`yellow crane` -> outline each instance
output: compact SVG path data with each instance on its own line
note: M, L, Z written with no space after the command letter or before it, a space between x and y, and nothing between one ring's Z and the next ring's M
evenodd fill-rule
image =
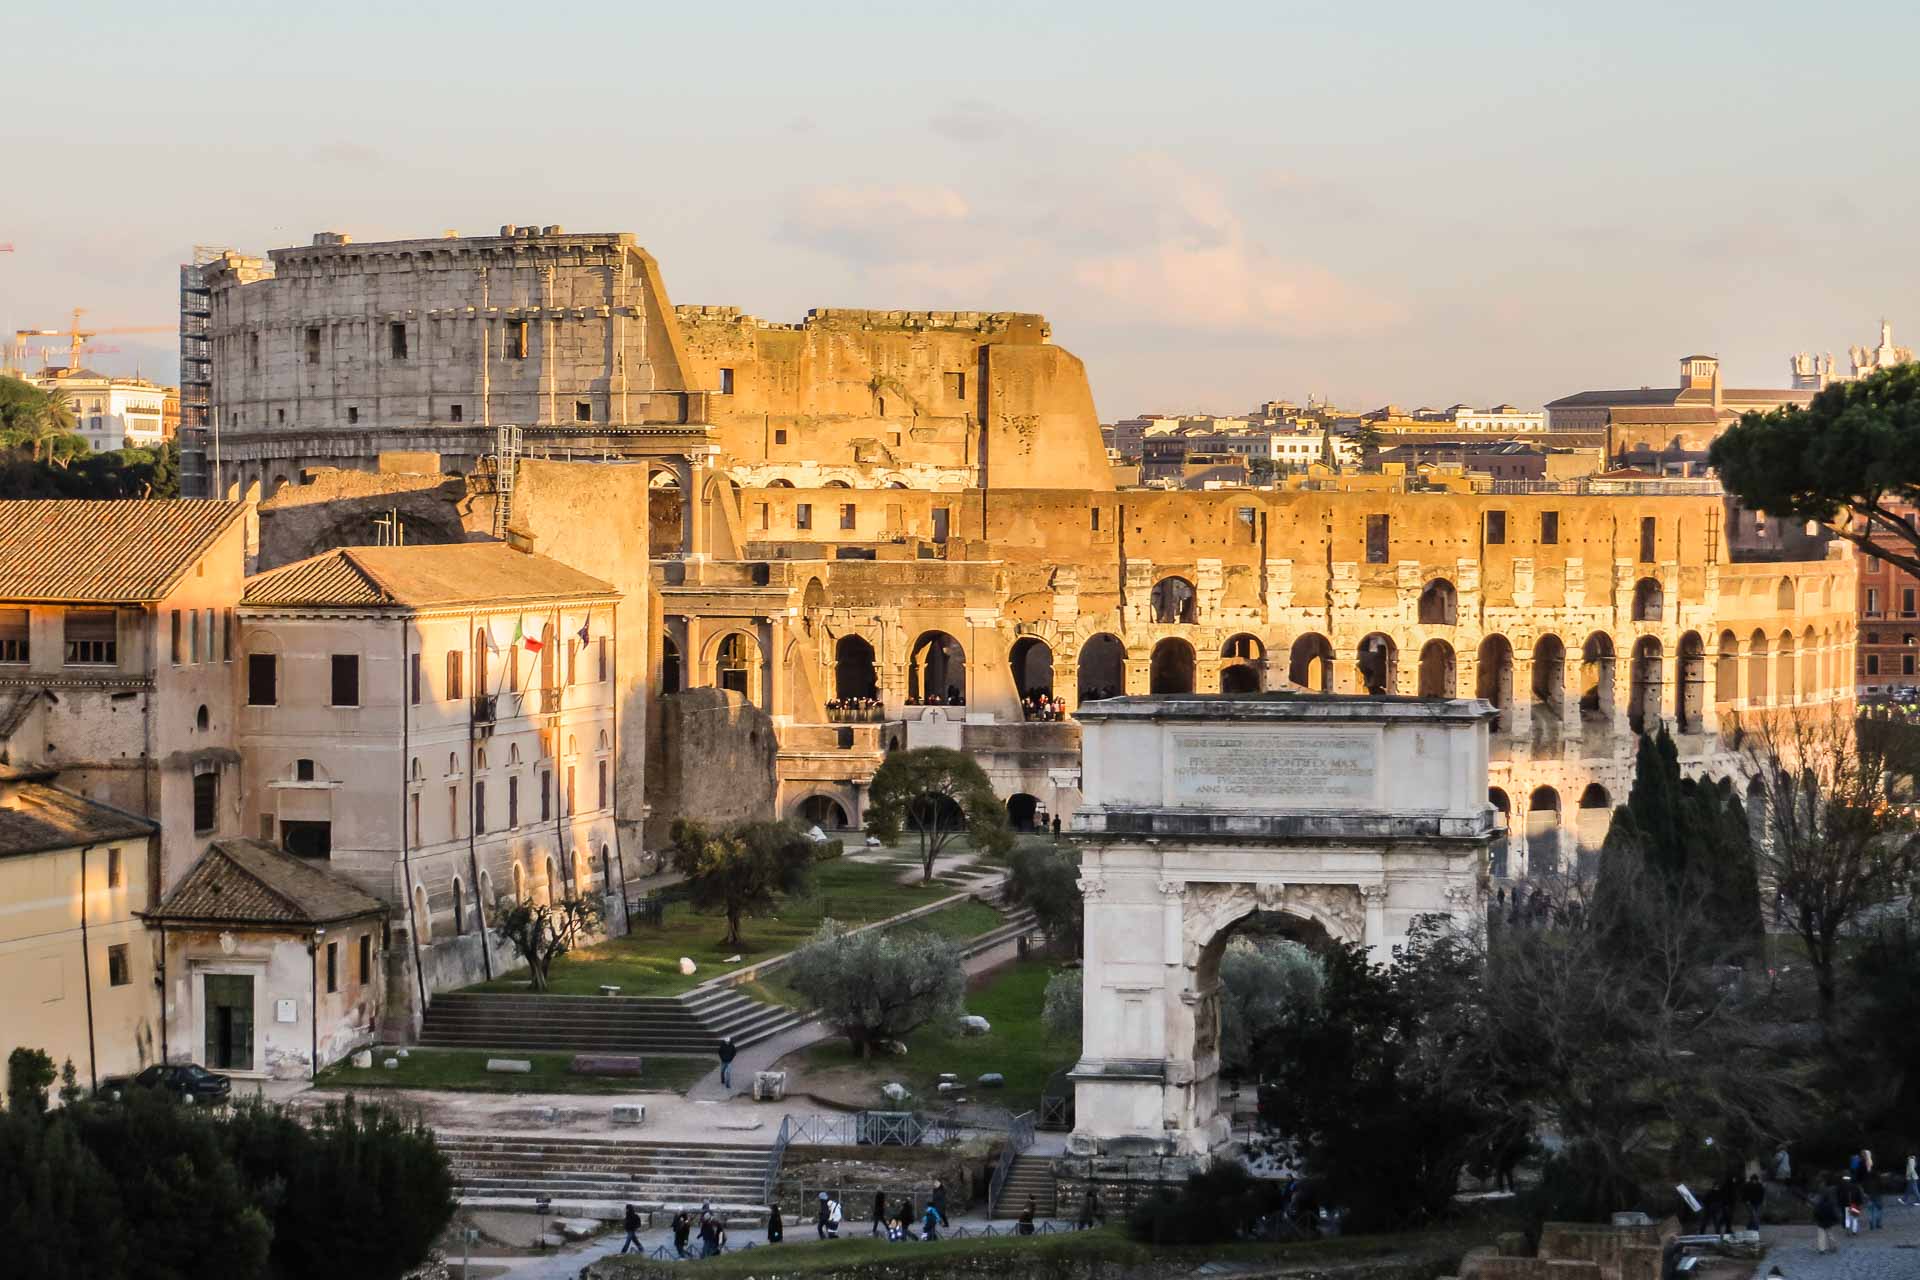
M13 366L20 369L25 367L28 340L35 337L67 337L69 341L69 371L78 369L87 341L95 336L170 333L177 333L177 324L130 326L116 326L87 330L80 327L86 308L73 308L71 326L66 329L37 328L16 330L14 335Z

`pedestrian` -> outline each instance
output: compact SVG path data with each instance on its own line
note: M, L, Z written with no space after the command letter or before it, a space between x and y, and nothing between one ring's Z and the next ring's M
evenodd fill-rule
M938 1231L940 1224L940 1214L930 1201L926 1208L922 1223L922 1241L934 1241L939 1238Z
M1883 1208L1880 1197L1875 1190L1870 1175L1868 1180L1862 1183L1860 1189L1864 1204L1864 1209L1868 1230L1881 1230L1883 1225Z
M723 1089L731 1090L731 1078L732 1064L738 1052L731 1036L725 1036L719 1042L717 1053L720 1063L721 1082Z
M1843 1175L1841 1182L1841 1191L1840 1198L1845 1229L1848 1234L1858 1234L1862 1215L1863 1202L1860 1192L1859 1184L1849 1176Z
M1920 1207L1920 1155L1910 1153L1906 1160L1905 1169L1906 1187L1901 1199L1904 1204Z
M896 1215L904 1228L910 1232L916 1220L916 1216L912 1196L905 1196L900 1201Z
M701 1258L709 1258L719 1255L721 1231L719 1217L703 1210L699 1230L701 1242Z
M1054 815L1051 821L1052 835L1057 842L1062 832L1062 827L1061 820L1058 815Z
M887 1203L884 1191L876 1189L871 1208L871 1220L870 1237L877 1237L884 1231L887 1218Z
M1827 1188L1819 1193L1813 1202L1813 1219L1816 1230L1816 1253L1823 1254L1832 1252L1834 1247L1831 1232L1840 1220L1835 1189Z
M1093 1188L1090 1184L1085 1191L1076 1229L1083 1230L1092 1230L1099 1212L1098 1202Z
M818 1201L816 1222L818 1238L822 1240L826 1240L829 1215L829 1194L823 1190L818 1196Z
M1773 1174L1774 1180L1783 1184L1791 1183L1792 1169L1791 1160L1786 1146L1782 1144L1775 1153L1773 1163Z
M637 1232L642 1224L636 1206L628 1202L625 1207L623 1223L626 1233L626 1238L620 1253L624 1255L630 1249L644 1253L644 1246L637 1240Z
M777 1244L782 1242L784 1238L784 1225L780 1206L776 1203L770 1206L766 1232L766 1239L768 1244Z
M691 1257L688 1245L692 1227L690 1215L684 1209L676 1213L671 1225L672 1235L676 1256L680 1259L687 1259Z
M713 1251L713 1257L724 1253L727 1247L728 1240L725 1221L717 1216L713 1223L713 1234L714 1238Z
M828 1200L826 1230L828 1239L838 1239L844 1213L843 1207L836 1197Z
M950 1225L947 1213L947 1193L943 1180L936 1180L928 1205L937 1212L939 1217L941 1226L946 1227ZM1910 1156L1910 1166L1912 1161Z
M1030 1196L1017 1220L1016 1229L1019 1235L1032 1235L1035 1231L1036 1204L1034 1199Z

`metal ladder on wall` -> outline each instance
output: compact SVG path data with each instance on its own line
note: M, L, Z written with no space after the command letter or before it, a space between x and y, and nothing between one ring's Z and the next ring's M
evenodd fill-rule
M511 517L513 492L518 463L522 450L522 434L519 425L502 424L497 427L494 460L496 484L496 497L493 526L493 535L504 540Z

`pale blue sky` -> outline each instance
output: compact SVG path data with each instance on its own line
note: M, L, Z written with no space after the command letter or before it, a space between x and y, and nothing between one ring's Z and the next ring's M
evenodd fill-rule
M196 241L262 252L333 228L366 239L490 231L505 221L633 231L661 262L675 302L730 303L779 321L820 305L1040 310L1090 367L1102 417L1182 409L1241 410L1266 397L1329 394L1344 404L1540 401L1581 387L1671 384L1680 355L1717 351L1736 384L1784 385L1789 352L1874 341L1883 312L1902 341L1920 341L1920 266L1907 237L1920 209L1913 57L1920 13L1912 3L1420 3L848 3L379 5L350 0L321 5L112 2L38 12L0 84L0 243L0 328L59 324L76 304L102 326L171 320L177 264ZM167 344L125 339L96 365L172 374Z

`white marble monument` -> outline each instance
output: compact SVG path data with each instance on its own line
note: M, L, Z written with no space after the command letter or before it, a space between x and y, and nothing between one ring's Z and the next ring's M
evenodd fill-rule
M1075 1070L1076 1151L1147 1149L1200 1156L1226 1139L1227 1117L1218 1112L1219 959L1236 925L1257 911L1295 917L1305 934L1366 943L1383 960L1419 914L1446 913L1470 921L1483 909L1486 857L1494 820L1488 801L1488 727L1494 711L1483 701L1286 694L1237 696L1171 695L1109 699L1081 705L1084 801L1073 820L1085 896L1084 1050Z

